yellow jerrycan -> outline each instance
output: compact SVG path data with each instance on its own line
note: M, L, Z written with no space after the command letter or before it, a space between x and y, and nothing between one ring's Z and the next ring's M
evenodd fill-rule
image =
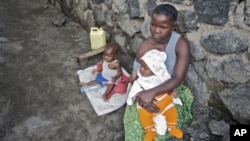
M92 27L91 30L90 35L91 49L97 49L105 45L106 45L106 33L102 28Z

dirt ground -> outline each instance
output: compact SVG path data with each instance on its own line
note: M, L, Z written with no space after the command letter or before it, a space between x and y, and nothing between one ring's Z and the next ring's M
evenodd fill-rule
M89 33L83 30L80 25L68 20L66 24L60 27L53 25L52 21L64 16L59 11L47 4L46 0L1 0L0 3L0 140L7 141L15 141L19 140L28 141L43 141L48 140L59 141L86 141L107 140L122 141L124 137L122 122L124 107L112 113L99 117L96 114L87 99L86 95L79 94L78 79L76 71L85 67L79 66L76 59L77 55L90 49L89 44ZM91 58L88 65L94 64L101 56L96 56Z

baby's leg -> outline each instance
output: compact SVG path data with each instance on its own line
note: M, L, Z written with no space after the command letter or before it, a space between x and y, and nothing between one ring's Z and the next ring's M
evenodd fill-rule
M171 135L175 136L177 138L181 138L183 137L183 133L177 126L178 115L176 107L173 107L171 108L164 113L165 116L167 121L167 125L168 131L169 131Z
M94 80L91 81L86 83L84 82L80 82L79 85L84 86L86 86L96 84L98 83Z
M144 109L140 107L138 107L138 113L141 124L144 129L145 132L144 141L153 141L156 137L156 133L154 128L153 115L153 114L148 112Z
M168 105L173 104L173 100L171 96L169 95L167 95L167 96L156 104L157 106L161 108L161 112L163 112L162 114L166 117L167 126L168 130L169 131L171 135L175 136L177 138L182 138L183 136L183 132L179 129L177 128L177 124L178 116L177 109L174 105L169 108L164 112L164 108L165 109Z
M116 85L114 84L109 84L108 83L107 88L103 95L102 96L104 100L104 101L108 101L112 95L112 93L111 95L112 91Z

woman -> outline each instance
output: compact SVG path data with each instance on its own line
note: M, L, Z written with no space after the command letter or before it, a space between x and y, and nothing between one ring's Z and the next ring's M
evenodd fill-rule
M141 45L138 49L136 53L136 57L133 68L135 70L139 69L140 64L138 63L143 54L148 51L152 49L156 49L161 51L165 51L168 57L165 63L168 70L171 75L171 78L162 84L158 86L151 89L142 91L137 94L137 98L139 105L148 111L148 112L155 113L159 112L159 108L153 103L154 97L163 93L170 93L182 84L187 73L189 64L190 50L189 44L187 40L179 34L173 31L177 17L177 11L175 7L169 4L161 4L156 7L153 11L151 17L150 31L152 36L146 39ZM140 124L138 121L138 116L136 112L136 105L131 106L127 106L124 117L125 135L125 141L141 141L144 133Z

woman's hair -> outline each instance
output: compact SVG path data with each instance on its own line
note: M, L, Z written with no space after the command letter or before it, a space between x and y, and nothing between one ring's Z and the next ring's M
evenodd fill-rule
M175 7L169 4L161 4L159 5L153 10L152 15L155 14L163 15L167 16L171 16L174 22L176 21L178 14L178 13Z

